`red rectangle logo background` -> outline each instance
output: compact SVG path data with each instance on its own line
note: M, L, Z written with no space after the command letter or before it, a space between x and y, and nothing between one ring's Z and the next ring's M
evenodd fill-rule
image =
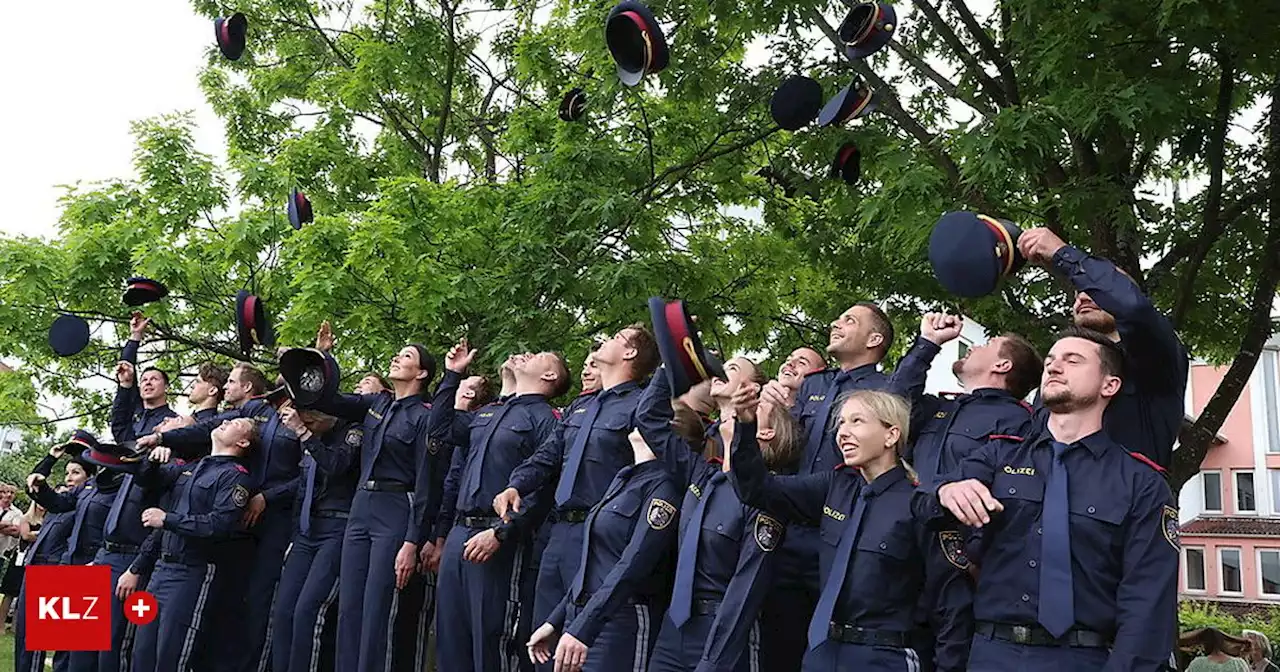
M111 646L111 571L109 566L36 566L27 566L24 575L25 646L28 651L98 651L109 650Z

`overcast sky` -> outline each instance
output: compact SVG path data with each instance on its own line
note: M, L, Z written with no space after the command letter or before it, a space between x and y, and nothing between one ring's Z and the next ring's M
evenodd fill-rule
M129 122L175 111L194 111L198 123L197 148L220 159L224 156L222 127L198 88L197 76L215 42L212 22L194 14L189 3L179 0L133 0L124 3L87 0L6 3L7 33L0 46L0 91L6 92L0 114L5 160L0 165L0 195L4 204L0 233L51 236L55 231L60 190L56 185L132 176L133 141Z

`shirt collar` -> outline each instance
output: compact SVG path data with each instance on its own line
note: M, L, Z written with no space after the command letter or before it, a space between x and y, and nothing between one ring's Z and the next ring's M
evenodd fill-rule
M906 479L906 470L900 465L899 465L882 474L877 478L869 483L864 482L863 487L870 490L870 496L874 497L884 492L898 482ZM858 474L858 478L863 479L862 475Z
M620 395L639 388L641 383L633 380L628 380L607 389L601 390L599 394L600 399L604 399L607 395Z
M842 370L838 368L829 369L835 372L837 381L846 380L856 380L866 376L877 371L877 363L869 363L847 370Z
M1083 445L1097 459L1114 447L1118 446L1102 429L1068 445L1073 446ZM1032 441L1032 447L1050 449L1050 443L1055 440L1048 428L1046 422L1041 424L1035 437Z
M513 395L504 402L513 405L526 405L538 403L546 403L546 396L538 393L527 393L525 394Z

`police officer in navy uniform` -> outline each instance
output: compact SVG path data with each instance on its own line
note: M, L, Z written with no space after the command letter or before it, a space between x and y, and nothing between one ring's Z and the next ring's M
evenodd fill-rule
M1042 370L1041 358L1032 345L1019 335L1007 334L990 339L986 344L970 347L965 355L952 364L952 371L964 389L963 393L935 396L924 392L928 372L942 345L959 337L963 324L962 317L930 312L922 318L920 335L894 371L887 389L911 402L912 446L907 456L922 484L932 483L938 474L950 472L961 460L979 449L991 436L1024 435L1031 420L1031 409L1023 400L1039 383Z
M1123 387L1108 406L1103 422L1106 431L1117 443L1146 456L1163 469L1169 468L1175 443L1185 415L1185 393L1189 368L1189 357L1169 320L1159 312L1130 277L1113 263L1087 254L1073 246L1067 245L1049 229L1037 228L1023 232L1017 242L1019 250L1029 260L1049 266L1073 285L1076 291L1072 312L1076 326L1098 331L1117 343L1124 353Z
M835 439L833 416L836 400L853 390L886 388L889 378L877 368L894 342L894 328L887 315L875 303L863 302L852 306L831 322L827 352L837 365L822 372L806 374L797 394L776 381L766 384L761 394L768 403L789 408L802 425L804 451L798 470L799 474L825 473L842 463ZM819 590L817 561L821 547L817 529L807 520L789 521L787 536L780 550L781 563L774 596L778 599L770 601L772 625L781 625L785 630L773 639L763 657L767 664L780 672L799 669L799 662L803 656L804 625L815 607Z
M601 390L564 417L556 433L545 441L532 456L513 471L506 490L495 496L494 510L501 518L520 509L520 498L532 494L550 483L555 483L552 512L544 529L546 552L540 559L533 613L533 623L545 623L553 608L563 600L577 574L583 542L583 526L591 507L598 503L619 471L632 463L633 454L627 437L633 425L633 416L642 391L641 382L656 368L659 358L653 335L642 324L634 324L619 331L596 350L594 357L601 381Z
M318 410L350 422L360 422L364 432L360 461L361 471L343 543L339 595L337 670L371 672L390 666L393 652L388 645L388 631L396 617L399 593L417 569L420 545L431 542L426 535L438 511L445 469L439 458L439 448L429 442L428 423L429 413L424 394L435 373L435 360L422 345L410 344L401 349L391 360L387 376L395 391L371 395L338 394L315 405Z
M188 401L193 407L191 415L195 422L202 422L214 418L219 412L219 408L224 396L224 389L230 373L223 367L213 362L205 362L199 366L196 378L192 383L188 396Z
M303 447L302 475L297 497L297 527L286 558L275 602L271 647L273 672L308 672L312 670L333 670L342 541L359 475L359 457L364 428L312 410L298 411L289 403L279 410L282 423L298 435Z
M579 550L578 568L568 592L527 642L531 659L542 666L554 657L557 669L591 672L647 671L648 658L656 636L655 605L669 584L669 557L678 527L680 490L668 468L642 438L639 430L633 430L628 437L635 464L622 468L607 488L602 499L591 509L583 526L584 542Z
M909 406L902 398L884 391L864 390L852 392L838 409L837 438L843 461L833 470L806 475L782 476L767 474L757 442L754 392L748 387L735 394L736 417L730 481L743 500L788 521L806 519L819 523L821 541L820 572L822 590L808 626L802 670L817 672L893 671L910 672L931 668L919 649L933 647L938 671L966 671L967 645L971 632L970 609L972 597L962 543L946 547L924 519L913 512L914 475L900 457L909 429ZM921 593L934 597L926 618L930 628L921 629Z
M1122 389L1123 353L1115 343L1093 330L1075 328L1057 340L1046 359L1040 394L1049 416L1025 437L993 440L941 479L935 496L922 489L917 503L940 519L952 516L964 524L983 527L985 549L974 602L975 631L970 660L971 670L1162 671L1174 646L1179 558L1177 509L1161 471L1145 456L1117 442L1104 431L1103 414Z
M102 470L93 473L85 483L65 493L54 492L40 474L33 474L34 486L30 489L33 499L45 507L46 511L57 513L69 513L72 521L66 549L59 564L68 565L84 565L94 563L102 546L107 519L123 479L123 473ZM69 653L69 669L73 672L97 672L99 665L99 651L78 651ZM94 469L120 449L114 446L92 445L79 455L80 463ZM118 616L123 622L123 612L118 610L118 605L113 605ZM123 638L124 628L119 627L119 633ZM113 636L116 623L113 619Z
M647 443L679 442L664 450L679 484L687 487L681 507L677 558L671 604L661 624L649 672L718 671L748 672L761 669L759 654L762 631L756 620L774 578L776 551L784 538L784 527L780 520L743 503L728 482L729 461L696 454L672 429L656 432L641 429ZM739 357L725 365L728 380L711 380L711 393L714 399L727 402L743 385L753 385L754 365ZM772 472L793 461L800 447L791 443L770 452L765 462ZM644 394L669 400L672 393L665 370L661 368ZM732 437L732 411L721 405L719 428ZM652 406L660 413L674 414L670 402Z
M518 668L523 648L519 630L522 611L532 607L524 603L523 566L529 561L531 537L538 523L535 512L545 511L539 500L550 495L546 487L523 499L524 512L504 521L491 508L494 496L504 489L512 472L555 432L558 421L549 400L563 395L571 386L571 375L563 359L554 352L517 355L510 364L515 383L514 396L461 416L454 411L454 394L474 354L464 339L446 355L446 371L434 399L431 421L432 434L456 445L445 486L440 529L448 522L443 517L452 514L455 521L447 535L438 577L440 608L437 624L438 668L442 672L498 672Z
M68 493L84 485L94 473L96 467L81 460L79 451L97 445L96 437L84 430L76 430L66 443L53 447L36 465L27 479L28 493L34 496L37 491L47 487L44 483L58 460L69 452L73 456L65 468L66 475L60 495ZM36 540L26 553L25 566L65 564L71 532L74 522L74 509L64 509L59 512L48 511ZM45 669L46 651L27 651L25 645L25 585L15 605L15 670L41 672ZM66 672L69 668L69 652L60 651L53 654L53 665L55 672Z
M233 369L227 383L228 401L236 406L207 421L146 437L138 442L139 447L164 446L186 460L206 453L212 441L212 431L226 420L246 418L258 425L260 449L248 455L249 486L251 493L243 523L251 538L229 541L239 552L230 554L226 545L219 551L219 555L241 555L244 562L238 563L219 557L219 564L234 572L241 568L248 573L248 581L237 581L238 586L217 586L218 592L235 593L236 597L220 601L211 631L223 636L233 631L244 640L244 648L217 658L217 665L224 669L255 671L268 656L267 635L271 614L271 605L293 527L293 503L300 472L301 448L296 434L282 425L275 409L266 398L243 398L242 393L262 388L263 373L243 362Z
M166 419L178 415L168 405L167 395L168 375L159 369L150 366L139 375L137 371L138 350L150 321L136 311L130 318L130 336L124 345L116 373L118 387L113 401L110 423L114 440L117 444L134 440L152 433L156 426Z
M227 419L211 433L211 453L193 464L161 463L152 458L123 468L136 471L135 483L143 489L172 492L170 510L153 507L142 511L141 522L148 528L163 530L162 555L147 586L157 601L157 619L138 629L133 654L133 671L187 670L210 605L210 590L216 575L214 560L216 542L229 536L239 526L250 497L248 470L240 463L259 445L258 425L250 418Z

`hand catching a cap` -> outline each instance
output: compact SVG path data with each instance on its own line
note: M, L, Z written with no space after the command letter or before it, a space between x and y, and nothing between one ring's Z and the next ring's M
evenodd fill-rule
M763 387L760 394L762 400L774 405L789 409L793 407L795 403L798 388L794 389L788 387L781 382L776 380L770 380Z
M981 527L990 522L990 513L1003 511L1003 505L992 496L987 486L974 478L947 484L940 487L937 492L940 503L946 508L963 524L974 527Z
M330 352L334 346L335 340L330 324L327 320L322 322L318 330L316 338L316 349L326 352Z
M281 423L300 437L306 429L301 417L291 402L284 402L278 410L278 415Z
M129 361L121 361L117 363L116 376L118 385L122 388L128 389L133 387L135 383L135 368Z
M142 342L150 322L150 318L145 318L141 312L135 311L131 314L129 326L130 330L130 340L138 342Z
M1040 227L1025 231L1018 237L1017 246L1022 256L1034 263L1047 264L1051 262L1056 252L1067 244L1056 234L1047 228Z
M449 351L446 356L446 368L450 371L459 374L464 374L472 361L476 353L476 349L470 349L467 339L464 337L454 346Z
M963 321L961 317L942 313L927 313L922 317L920 332L921 337L937 345L942 345L959 337L963 326Z
M26 483L28 492L33 494L37 492L39 488L39 484L47 482L47 478L45 475L37 473L32 473L27 478Z
M55 459L60 459L66 452L67 444L61 444L53 446L49 450L47 454Z
M171 458L171 449L162 446L158 446L151 451L148 458L153 462L160 463L167 463Z

